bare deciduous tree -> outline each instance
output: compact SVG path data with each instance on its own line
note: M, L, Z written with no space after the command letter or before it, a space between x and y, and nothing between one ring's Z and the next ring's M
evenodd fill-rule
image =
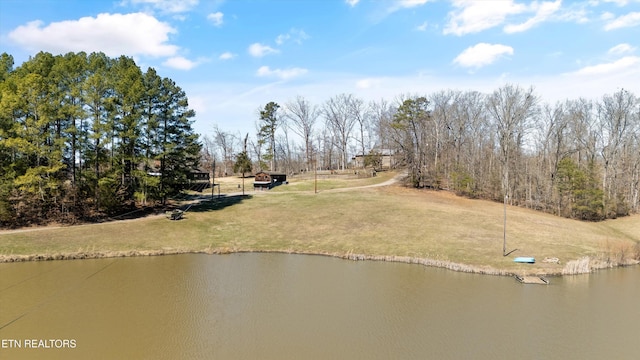
M515 159L519 155L526 133L531 126L531 122L536 110L537 97L533 93L533 88L525 90L517 86L508 84L495 91L487 98L487 108L494 122L495 130L500 148L500 160L502 167L502 188L505 199L509 199L512 192L512 184L510 184L510 171L513 166L511 160Z
M342 170L346 169L348 161L348 146L352 131L356 121L353 115L353 102L357 100L350 94L340 94L329 99L323 106L322 112L326 120L326 125L330 128L334 138L336 147L340 153L340 161L339 166Z
M222 130L216 125L214 127L214 141L221 156L222 164L220 169L221 175L226 176L230 173L229 169L232 169L234 161L235 151L238 139L235 135L229 133Z
M355 98L351 102L351 111L354 118L358 126L359 138L357 139L358 145L358 152L363 156L367 154L367 149L369 146L366 139L369 133L369 113L364 104L363 100Z
M619 163L621 153L628 136L627 130L634 125L634 115L633 110L637 105L638 101L633 94L625 90L621 90L612 95L605 95L598 107L598 114L600 118L600 123L602 127L602 146L601 153L604 168L602 181L603 197L602 202L606 212L613 212L612 216L621 215L625 215L629 212L620 203L620 199L623 195L619 190L619 180L621 176L620 171L622 168Z
M305 170L308 171L313 160L312 145L313 129L319 115L319 111L317 106L313 105L302 96L299 96L285 104L285 118L287 119L287 123L294 132L301 137L304 144L305 158Z

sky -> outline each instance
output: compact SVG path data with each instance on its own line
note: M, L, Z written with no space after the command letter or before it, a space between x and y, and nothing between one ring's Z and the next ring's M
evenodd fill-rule
M493 0L201 0L0 0L0 51L13 55L16 67L40 51L61 54L69 52L103 52L111 57L131 56L144 71L153 66L161 77L170 77L186 92L190 105L196 112L194 128L200 135L211 135L215 126L226 132L255 135L259 110L271 100L283 105L300 95L317 106L338 94L351 94L368 102L383 99L392 102L403 95L427 95L443 90L473 90L489 93L506 84L533 87L543 102L551 104L568 99L597 99L625 88L640 97L640 0L535 1Z

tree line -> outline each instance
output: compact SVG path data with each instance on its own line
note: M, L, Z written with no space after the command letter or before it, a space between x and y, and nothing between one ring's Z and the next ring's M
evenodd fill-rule
M247 136L229 133L215 126L213 136L204 138L203 159L210 162L217 157L221 175L232 173L235 157L242 152L244 163L247 157L253 161L253 168L295 173L318 169L357 170L353 161L355 154L364 156L364 166L379 167L382 154L393 154L395 166L408 169L408 185L418 188L447 189L468 197L488 199L539 210L566 217L593 221L627 215L640 210L640 99L625 89L602 96L599 100L569 99L552 104L543 103L533 89L507 84L490 93L446 90L427 95L402 95L391 101L383 99L367 103L351 94L339 94L319 104L313 104L301 95L280 105L272 101L257 111L255 138L247 142ZM240 152L240 140L244 138L244 149Z
M152 67L144 73L130 57L109 58L103 53L69 53L61 56L40 52L15 69L12 55L4 53L0 56L0 226L15 226L55 221L72 222L83 219L98 219L134 209L136 205L167 201L167 197L179 192L187 182L188 175L198 164L201 146L192 128L193 110L189 109L187 95L172 79L160 77Z
M612 218L640 211L640 99L624 88L597 100L571 99L553 104L543 103L533 89L507 84L490 93L445 90L425 95L400 95L395 99L366 102L352 94L340 94L316 105L300 95L283 103L270 102L256 112L257 119L254 134L233 134L214 126L213 135L204 137L202 147L191 127L195 112L189 108L186 93L171 79L160 77L152 67L144 73L130 57L110 58L101 53L71 53L56 56L41 52L15 69L11 55L0 54L0 226L11 226L42 222L97 219L133 209L137 205L161 203L184 188L190 172L199 165L210 170L215 166L218 176L255 171L262 169L292 174L319 169L359 171L355 168L354 156L364 156L362 167L379 168L381 156L392 154L395 167L408 169L408 185L419 188L447 189L469 197L503 201L567 217L588 220Z

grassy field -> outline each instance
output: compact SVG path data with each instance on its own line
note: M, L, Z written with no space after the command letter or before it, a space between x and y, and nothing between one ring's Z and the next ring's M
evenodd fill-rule
M508 207L507 250L519 249L509 256L502 257L503 231L503 206L499 203L461 198L447 192L409 189L395 185L380 187L365 187L391 179L395 173L380 173L377 177L359 178L353 174L334 177L324 175L318 179L318 193L314 192L314 178L292 178L290 183L265 192L253 192L251 179L246 182L247 196L237 195L206 200L190 209L182 220L170 221L161 216L99 224L0 232L0 260L136 255L191 252L223 253L243 251L268 251L332 255L355 259L377 259L416 262L458 270L498 274L561 274L568 264L589 256L591 269L632 262L640 253L640 215L597 223L575 221L516 207ZM222 192L236 192L239 178L224 178ZM533 266L513 263L514 256L534 256L538 261ZM559 263L543 263L544 258L557 258Z

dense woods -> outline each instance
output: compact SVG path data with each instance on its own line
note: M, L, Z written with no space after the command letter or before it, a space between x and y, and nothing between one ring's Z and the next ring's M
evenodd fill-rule
M259 119L250 157L254 162L254 169L270 169L294 174L316 168L357 172L365 167L379 167L382 154L393 154L394 167L408 169L408 185L418 188L447 189L468 197L489 199L539 210L570 218L593 221L627 215L640 210L640 100L632 93L623 89L596 100L570 99L552 104L543 103L533 89L508 84L488 94L472 91L456 91L446 90L427 95L402 95L390 102L384 99L367 103L351 94L338 94L320 104L314 104L300 96L281 105L271 102L258 111ZM220 162L233 164L234 158L228 154L238 154L240 136L215 128L215 138L205 137L209 158L218 157ZM362 155L365 161L356 166L355 155Z
M640 102L631 92L621 90L612 95L605 95L598 103L582 99L542 105L533 90L511 85L506 85L490 94L444 91L430 96L406 99L390 116L390 136L404 162L409 166L412 184L417 187L447 188L468 196L500 200L568 217L586 220L598 220L626 215L639 210L640 140Z
M180 191L187 181L188 173L198 165L200 145L191 127L194 111L189 109L186 94L170 79L160 77L151 67L144 73L129 57L110 58L102 53L70 53L56 56L41 52L15 69L12 56L1 54L0 75L0 226L15 226L54 221L71 222L81 219L99 219L132 209L136 206L165 201L167 197Z

